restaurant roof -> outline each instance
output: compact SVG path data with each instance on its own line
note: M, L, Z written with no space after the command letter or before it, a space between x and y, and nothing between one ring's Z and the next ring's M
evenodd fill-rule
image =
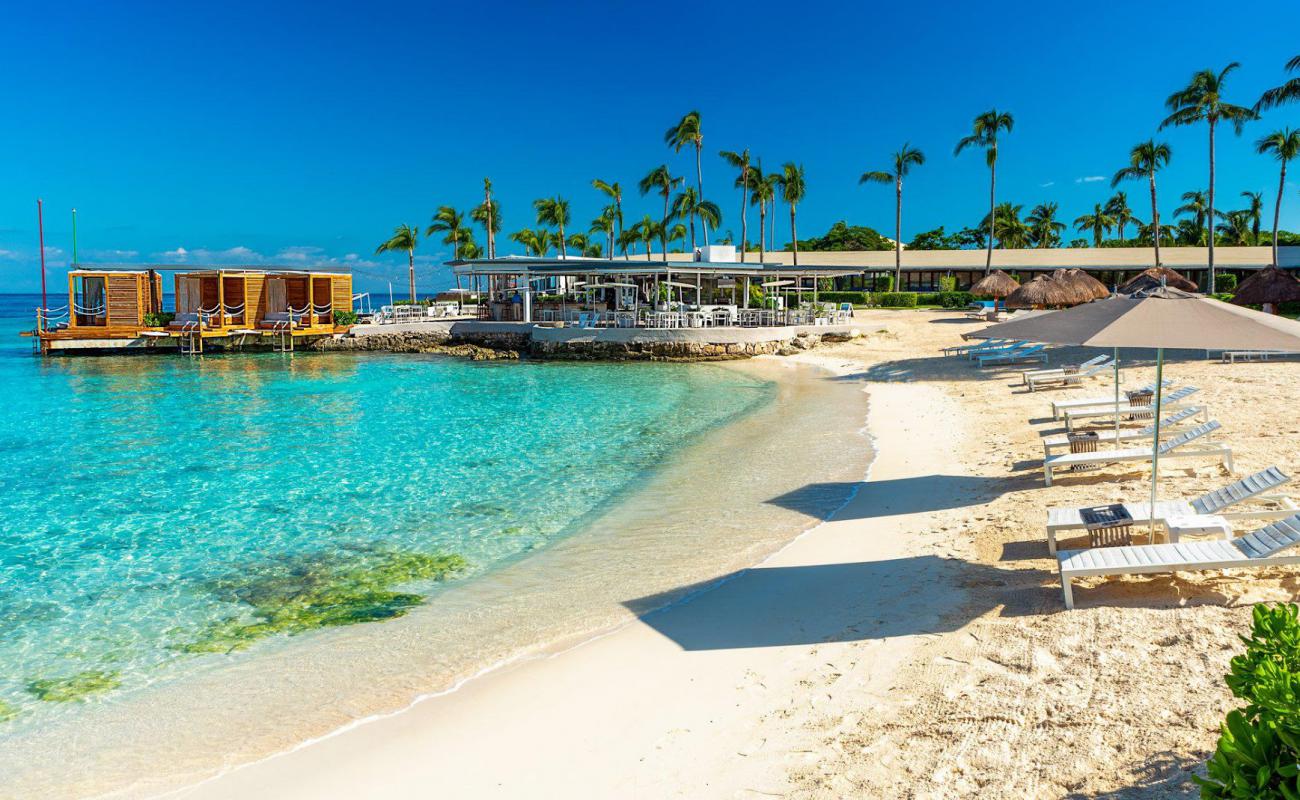
M458 274L493 274L502 275L539 274L560 275L618 274L629 275L660 274L668 272L728 275L795 275L832 277L859 273L860 269L835 265L798 265L775 263L741 262L721 262L629 259L565 258L545 258L514 256L507 256L494 259L468 259L445 262Z

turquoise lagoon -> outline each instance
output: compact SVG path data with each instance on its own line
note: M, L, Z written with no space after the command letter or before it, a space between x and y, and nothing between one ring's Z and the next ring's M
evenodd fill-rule
M622 602L750 564L842 501L864 461L827 461L861 425L861 410L813 429L790 411L861 392L823 380L783 381L780 375L708 365L469 362L431 356L359 354L248 354L213 356L35 357L17 331L28 326L33 298L0 297L0 384L7 389L0 429L0 746L27 770L16 784L38 794L59 778L30 766L37 755L104 764L103 754L131 743L120 774L83 784L98 791L149 776L149 751L192 739L183 774L197 777L215 764L249 759L449 686L502 659L619 621ZM775 495L813 485L811 472L847 479L801 495L796 509L763 503ZM789 484L758 485L775 467Z

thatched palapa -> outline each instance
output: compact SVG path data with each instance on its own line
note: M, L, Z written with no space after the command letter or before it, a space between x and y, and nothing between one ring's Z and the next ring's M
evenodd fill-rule
M1275 267L1271 266L1253 274L1239 285L1231 302L1238 305L1254 305L1275 306L1281 303L1300 300L1300 281L1293 275Z
M1165 267L1154 267L1145 270L1141 273L1118 287L1118 291L1123 294L1132 294L1139 291L1146 291L1158 288L1162 285L1162 278L1166 286L1188 292L1194 292L1198 291L1198 285L1173 269Z
M997 299L1005 298L1014 292L1020 285L1016 280L1004 271L999 269L992 272L971 286L970 292L973 296Z
M1103 283L1082 269L1072 268L1067 271L1069 279L1084 290L1090 293L1092 299L1103 299L1110 296L1111 292Z
M1044 308L1074 305L1087 300L1079 300L1080 293L1068 286L1045 275L1040 275L1022 285L1005 299L1008 308Z

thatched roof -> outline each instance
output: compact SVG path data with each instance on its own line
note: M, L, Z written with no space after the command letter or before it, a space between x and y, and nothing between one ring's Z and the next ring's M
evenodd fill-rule
M1162 277L1166 286L1189 292L1197 291L1198 285L1176 271L1166 267L1153 267L1145 270L1141 273L1118 287L1119 293L1130 294L1139 291L1154 289L1160 287Z
M1015 291L1006 297L1007 308L1025 308L1075 305L1086 300L1080 300L1081 295L1078 290L1064 283L1054 280L1046 275L1040 275L1022 285Z
M998 299L1006 297L1019 288L1019 283L1007 273L999 269L992 272L971 286L970 293L976 296Z
M1238 305L1252 305L1275 304L1300 300L1300 281L1292 274L1271 266L1253 274L1239 285L1231 302Z
M1110 296L1111 292L1103 283L1080 268L1072 268L1067 271L1070 280L1091 294L1092 299L1103 299Z

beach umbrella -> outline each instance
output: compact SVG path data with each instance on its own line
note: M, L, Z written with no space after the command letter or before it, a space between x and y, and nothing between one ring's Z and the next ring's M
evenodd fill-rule
M1136 292L1155 289L1164 286L1188 292L1195 292L1198 288L1197 284L1174 270L1166 267L1154 267L1145 270L1141 273L1118 287L1117 292L1124 294L1132 294Z
M970 293L975 296L996 299L1002 299L1014 292L1020 285L1014 278L1002 270L998 269L992 272L971 286Z
M1151 503L1154 509L1157 489L1164 349L1232 349L1300 352L1300 322L1224 303L1214 299L1168 287L1159 287L1129 295L1121 295L1033 318L992 325L971 336L978 338L1005 338L1053 344L1115 348L1148 348L1157 350L1152 457ZM1116 370L1116 403L1118 407L1118 366Z
M1020 286L1004 298L1007 308L1035 308L1072 305L1076 303L1077 292L1046 275L1040 275Z
M1271 266L1254 273L1239 285L1231 302L1237 305L1263 305L1266 312L1275 313L1278 304L1300 300L1300 280L1289 273Z

